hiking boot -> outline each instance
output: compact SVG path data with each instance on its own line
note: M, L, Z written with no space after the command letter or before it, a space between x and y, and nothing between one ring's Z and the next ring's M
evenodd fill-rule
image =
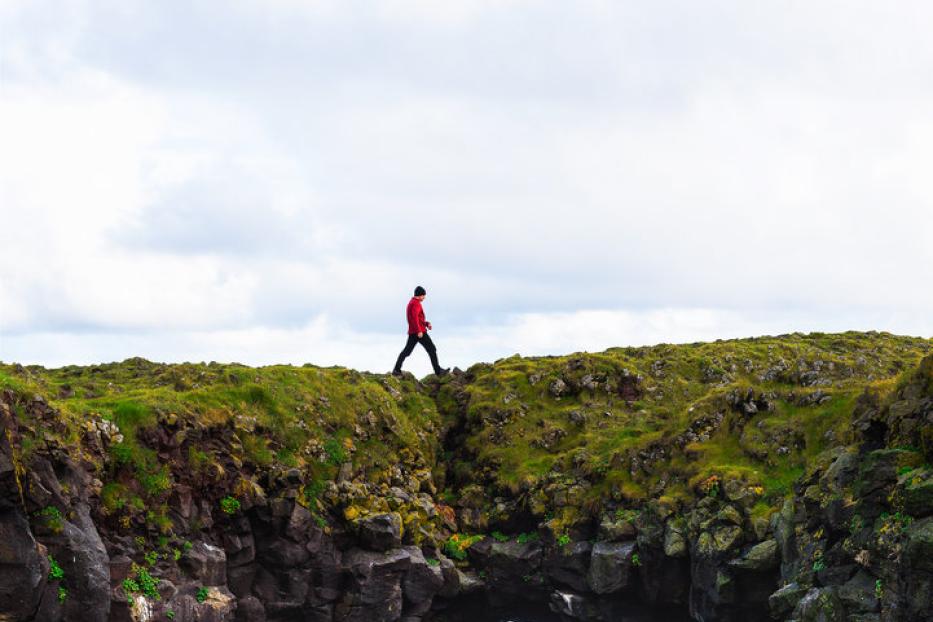
M449 374L450 370L449 368L443 368L436 372L437 376L441 377Z
M403 376L403 372L400 370L394 370L390 373L394 376L399 378Z

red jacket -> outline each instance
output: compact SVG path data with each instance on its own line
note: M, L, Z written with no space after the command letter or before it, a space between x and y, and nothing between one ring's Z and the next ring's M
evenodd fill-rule
M406 313L408 324L408 335L427 332L427 325L421 302L418 298L412 297L407 306Z

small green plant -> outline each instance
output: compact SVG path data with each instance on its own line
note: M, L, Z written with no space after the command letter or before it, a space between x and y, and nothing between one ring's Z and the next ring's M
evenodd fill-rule
M497 530L492 532L491 535L493 538L499 542L506 542L510 539L508 536Z
M314 514L313 518L316 524L319 528L323 528L327 526L327 521L323 517L318 514Z
M137 536L134 538L134 542L138 548L144 548L146 544L146 539L142 536Z
M154 551L150 551L143 556L146 562L150 567L155 565L159 558L159 554Z
M447 541L444 546L445 554L449 557L461 561L466 560L467 556L467 549L476 542L482 539L482 535L467 536L460 534L453 534Z
M303 492L303 496L306 503L311 510L315 507L320 496L324 491L326 487L325 481L316 480L305 485Z
M158 591L158 580L153 577L146 568L139 568L137 575L137 580L141 593L154 600L160 600L160 595Z
M701 483L700 488L707 496L715 498L719 495L720 489L720 478L716 475L711 475Z
M59 603L64 603L68 596L68 590L63 587L59 586L58 591L58 597Z
M134 579L130 578L123 579L122 585L123 589L128 601L132 603L132 595L140 591L139 585Z
M440 565L440 561L436 558L430 557L426 557L425 560L428 565L434 567L436 567Z
M182 555L182 553L178 548L174 548L172 552L174 561L179 561Z
M64 518L60 510L54 506L46 506L43 510L39 511L38 515L45 519L46 526L55 533L60 533L64 528Z
M632 556L631 561L632 565L637 567L641 566L641 561L638 553L634 553Z
M166 616L169 620L173 620L174 619L176 614L173 610L167 610L165 614Z
M630 523L635 521L640 514L640 510L626 509L621 508L615 511L614 517L616 521L628 522Z
M817 552L816 556L812 565L812 570L817 573L823 571L826 566L821 552Z
M159 600L161 597L158 591L158 580L150 574L148 570L139 566L134 563L131 570L134 575L123 580L122 585L124 591L127 597L131 602L133 594L139 593L153 600Z
M882 534L897 530L904 534L913 522L913 517L899 511L892 515L884 512L879 516L883 523L878 530Z
M327 462L334 466L338 466L346 462L348 457L346 450L339 440L335 438L331 438L324 442L323 448L327 456Z
M187 552L191 550L193 546L191 542L187 540L183 543L182 548L183 552Z
M60 580L64 578L64 571L56 561L50 554L48 557L50 567L48 576L48 580L52 581L56 580Z
M568 534L561 534L557 539L557 544L562 547L570 543L571 539Z
M897 472L897 474L899 477L909 473L914 470L914 467L908 466L904 466L900 467Z
M220 503L222 511L228 515L232 515L236 513L240 510L240 502L232 496L227 496L222 499Z
M881 579L877 579L875 583L875 595L878 600L882 600L884 592L883 588L883 584Z
M197 591L195 597L198 603L203 603L207 599L209 592L208 588L201 586Z
M854 535L864 527L864 521L860 515L857 514L852 516L849 523L849 527L850 533Z
M518 535L517 540L518 543L521 544L537 541L539 537L537 533L533 532L526 533L522 533Z

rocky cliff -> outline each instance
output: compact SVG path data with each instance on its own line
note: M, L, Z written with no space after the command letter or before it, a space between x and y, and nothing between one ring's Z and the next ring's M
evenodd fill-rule
M495 608L528 607L567 620L925 620L933 594L933 341L873 333L787 335L716 343L612 349L601 353L539 358L513 357L423 381L313 366L165 365L134 358L117 364L53 369L0 364L0 620L322 620L480 620Z

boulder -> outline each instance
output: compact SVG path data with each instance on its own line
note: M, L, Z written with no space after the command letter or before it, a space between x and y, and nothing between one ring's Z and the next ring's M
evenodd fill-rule
M28 523L22 513L17 510L0 511L0 619L7 615L14 619L25 619L35 612L44 589L49 568L48 561L40 552L39 546L33 537Z
M770 539L750 547L740 558L730 561L729 564L733 568L741 570L760 571L771 570L777 567L779 563L778 544L776 540Z
M250 595L239 599L238 598L235 618L236 622L266 622L266 615L264 606L259 599L254 596Z
M544 560L544 573L554 582L577 591L587 591L586 575L590 566L590 559L593 546L589 541L579 541L555 548Z
M67 580L69 593L64 605L64 618L93 622L104 622L108 620L111 602L110 587L110 566L109 557L90 515L88 506L80 502L74 510L74 515L71 521L63 521L62 533L50 539L49 548L61 565Z
M445 585L444 573L440 565L440 560L434 558L426 559L419 548L413 546L403 549L408 553L410 560L410 565L402 584L404 600L411 606L407 610L414 615L422 615L429 610L434 597Z
M183 559L183 566L202 586L221 586L226 584L227 580L226 557L225 551L218 547L202 541L197 541L185 555Z
M665 528L663 547L664 552L666 556L674 558L683 558L687 556L688 552L687 540L684 531L684 525L679 521L668 521Z
M365 547L377 551L387 551L400 546L402 537L402 520L400 515L394 512L372 515L359 519L358 524L360 538Z
M914 484L910 483L903 488L903 511L907 514L919 518L933 514L933 478Z
M590 564L587 575L587 583L591 590L598 594L609 594L623 589L629 585L632 560L635 546L635 542L617 543L598 542L593 546Z
M701 533L696 542L695 551L699 556L711 558L720 557L726 554L741 543L743 535L743 531L741 527L733 525L726 525L717 527Z
M933 517L929 517L912 524L907 534L899 572L903 586L904 604L906 619L921 619L930 613L930 604L933 600Z
M847 614L864 613L873 613L877 611L879 604L876 594L876 579L865 571L860 571L846 583L838 588L837 594L844 607Z
M838 597L835 588L813 588L806 593L798 603L792 617L800 622L845 622L847 618L842 603Z
M336 607L334 613L334 622L392 622L400 618L403 605L402 582L411 565L409 552L398 549L382 553L354 549L344 554L344 566L350 571L342 601Z
M800 601L807 593L808 589L795 582L792 582L782 587L776 591L769 597L768 602L769 607L772 618L777 619L784 619L795 609Z
M485 571L486 592L492 606L504 606L508 601L519 599L539 602L547 597L547 585L541 570L543 558L543 551L540 542L534 541L521 543L517 541L498 542L488 538L476 544L489 543L488 553L485 557L486 566ZM473 559L471 546L470 560Z

